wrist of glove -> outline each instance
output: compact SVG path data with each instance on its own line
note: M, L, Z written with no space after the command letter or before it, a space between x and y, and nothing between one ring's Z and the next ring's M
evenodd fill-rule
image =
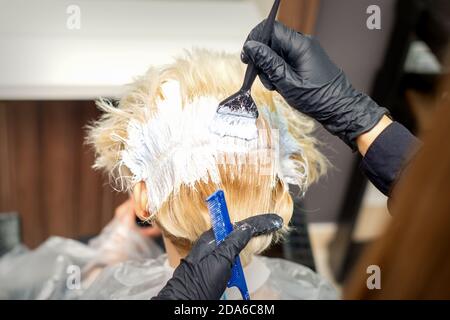
M175 270L172 278L168 281L166 285L154 299L157 300L218 300L222 295L231 276L231 269L236 257L252 238L264 234L268 234L281 228L283 224L282 218L275 214L265 214L251 217L235 224L235 228L231 234L217 247L216 244L213 231L210 230L204 233L195 244L187 257L181 260L180 264Z
M299 111L317 120L331 133L339 137L354 150L356 149L356 138L374 127L384 115L388 113L387 109L380 107L368 96L354 89L342 71L333 63L317 41L313 37L301 34L276 21L269 47L258 41L265 22L263 21L251 31L243 48L242 59L244 63L253 63L256 67L262 83L270 90L277 90L284 99L293 107Z
M301 90L294 92L294 97L289 97L285 100L295 101L295 105L289 103L297 110L304 113L313 118L323 125L326 130L340 138L344 142L354 151L357 150L356 139L362 134L372 129L381 119L385 115L390 113L386 108L381 107L367 95L354 89L343 72L341 70L337 76L328 83L318 88L311 88L307 91ZM301 108L308 104L312 108Z

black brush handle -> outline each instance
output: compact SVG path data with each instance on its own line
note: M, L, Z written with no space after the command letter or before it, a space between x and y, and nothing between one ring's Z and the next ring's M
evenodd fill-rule
M269 45L274 26L274 24L279 6L281 0L275 0L271 10L267 19L264 26L261 36L260 42L264 44ZM243 84L241 88L242 91L246 91L250 90L257 76L257 72L256 68L252 63L248 63L245 75Z

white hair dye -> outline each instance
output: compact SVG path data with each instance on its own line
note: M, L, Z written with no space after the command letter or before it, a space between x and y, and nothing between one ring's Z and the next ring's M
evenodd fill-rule
M272 149L262 149L258 146L268 144L260 140L246 141L242 139L219 137L208 129L216 113L216 107L220 102L217 98L209 96L198 97L184 106L182 101L179 82L174 80L164 83L161 88L164 98L157 102L157 110L147 122L130 121L127 132L129 137L125 140L125 148L121 153L121 162L131 171L133 184L144 180L148 194L148 209L152 219L171 193L177 193L183 184L193 188L196 182L200 181L220 184L219 164L238 166L253 163L261 167L260 174L277 176L287 184L291 183L299 185L302 191L306 190L308 167L305 157L300 160L295 160L290 157L294 154L304 155L302 148L289 133L286 120L282 114L270 111L267 107L261 107L262 115L270 124L272 141ZM275 166L264 167L266 157L270 157ZM261 138L268 135L260 134Z

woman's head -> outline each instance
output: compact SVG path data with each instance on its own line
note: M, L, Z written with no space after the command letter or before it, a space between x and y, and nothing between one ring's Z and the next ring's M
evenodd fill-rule
M288 190L288 184L296 184L303 191L325 171L327 162L316 147L317 142L310 136L315 127L312 121L287 106L276 93L265 90L260 83L255 83L251 93L261 113L257 122L258 140L244 144L241 139L221 138L211 132L210 128L219 102L239 89L245 69L237 56L203 50L196 50L176 60L173 64L159 68L151 68L145 75L134 82L116 107L103 100L97 104L106 113L90 127L89 140L95 147L97 155L95 167L105 169L113 179L114 184L125 190L133 190L141 217L150 217L160 226L164 233L177 247L189 250L190 245L205 231L211 227L205 199L218 189L224 190L232 222L254 215L270 212L279 214L285 221L285 231L293 210L292 200ZM272 235L253 239L242 254L245 263L247 257L268 247L272 240Z

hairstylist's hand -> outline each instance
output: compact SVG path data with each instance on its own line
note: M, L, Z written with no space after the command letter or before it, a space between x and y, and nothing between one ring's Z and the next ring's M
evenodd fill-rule
M270 47L258 42L264 23L263 21L251 31L243 48L242 59L244 63L252 62L257 67L261 81L270 90L277 90L284 99L293 107L317 120L331 133L338 136L353 149L357 148L355 139L362 134L372 129L388 111L378 105L368 96L354 89L347 79L345 75L329 58L318 42L313 37L301 34L276 21L272 35Z
M252 237L276 231L282 226L283 222L282 218L274 214L265 214L249 218L235 224L235 230L218 246L216 246L213 231L209 230L202 235L196 243L187 257L181 260L180 264L175 270L172 278L154 299L180 300L218 300L226 289L227 283L231 276L231 271L232 265L236 257L247 244Z

